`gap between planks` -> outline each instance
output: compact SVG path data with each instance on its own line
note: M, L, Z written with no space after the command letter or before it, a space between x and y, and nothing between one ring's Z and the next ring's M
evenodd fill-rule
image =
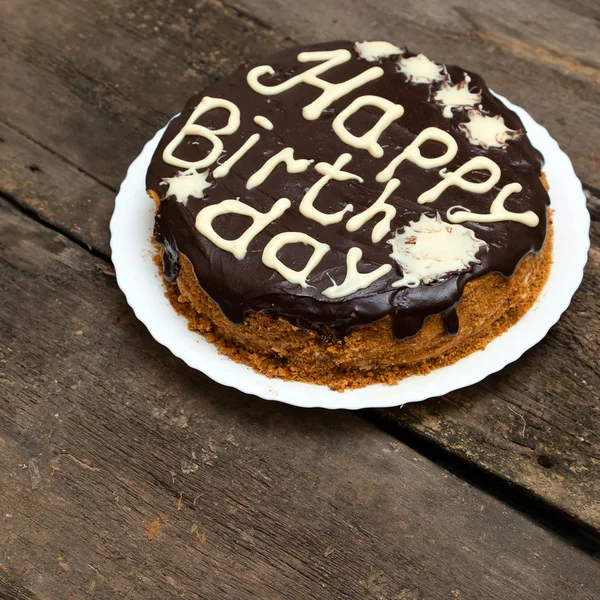
M118 193L118 189L103 181L92 173L46 145L32 137L22 130L10 123L0 118L0 123L23 137L58 159L63 161L75 169L82 174L86 176L113 193ZM3 193L1 189L0 193Z
M366 409L359 412L363 417L376 426L429 460L471 485L498 499L507 505L521 513L537 524L559 535L590 555L600 558L600 535L588 524L575 519L549 504L524 487L506 480L496 474L485 469L480 466L446 450L439 444L419 433L386 419L377 413L375 409Z

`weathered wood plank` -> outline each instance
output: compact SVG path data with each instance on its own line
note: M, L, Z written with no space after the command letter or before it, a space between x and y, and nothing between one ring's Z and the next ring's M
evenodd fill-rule
M283 38L211 2L198 3L188 0L179 3L138 1L112 2L50 0L42 4L35 2L3 3L0 9L0 32L9 51L0 55L2 73L2 120L113 189L117 189L129 164L152 135L180 110L188 96L237 67L245 60L256 59L285 44Z
M1 569L0 572L0 597L7 600L36 600L35 596L26 590L14 584L5 574Z
M149 137L191 92L236 66L245 57L255 59L288 42L254 22L209 3L198 7L178 3L178 11L167 12L169 5L157 3L149 7L127 2L108 6L53 2L47 12L28 4L21 10L5 5L4 27L21 33L13 48L16 58L5 60L10 73L22 68L25 80L17 82L31 105L11 107L14 120L33 126L32 135L42 131L51 145L47 150L12 127L0 126L0 189L47 221L103 253L108 253L108 219L112 208L114 192L126 166ZM598 375L598 279L599 275L598 222L585 281L570 310L548 338L517 364L479 386L419 405L385 413L386 418L423 435L443 448L499 476L600 531L598 479L599 464L597 403ZM173 77L157 94L146 94L148 78L159 77L161 67L172 69ZM68 49L57 50L56 31L69 39ZM104 39L109 53L97 53L92 47L97 39ZM44 98L46 112L34 110L33 97ZM379 31L365 18L365 36ZM439 33L447 51L455 51L443 32ZM354 36L351 30L331 30L337 35ZM591 204L598 220L598 201L590 197ZM52 47L54 55L48 58L40 48ZM3 99L14 93L2 84ZM420 32L415 44L429 43ZM469 56L476 54L479 42L474 41ZM58 116L48 119L49 110Z
M114 281L96 268L96 259L65 238L0 203L1 290L5 308L0 317L4 358L0 419L0 565L9 599L36 596L50 600L78 597L146 599L187 598L347 598L578 599L590 600L600 594L596 561L504 505L443 470L353 414L300 410L255 399L218 385L188 368L151 340L141 324L132 317Z
M600 45L600 33L595 23L600 17L600 9L597 2L561 3L551 0L542 0L536 5L525 5L518 0L507 0L501 4L485 0L476 4L463 0L454 0L451 4L430 0L411 3L410 7L396 5L388 0L372 0L367 3L357 3L350 0L343 0L333 5L320 5L311 0L299 5L291 5L281 1L262 3L258 0L227 0L225 4L237 7L249 15L260 18L264 23L297 39L309 35L322 37L326 32L331 40L341 36L354 38L359 29L369 28L368 34L382 33L391 34L395 29L397 34L411 37L416 42L419 36L434 33L449 37L471 37L490 32L490 36L526 41L533 50L526 58L553 66L558 63L548 58L551 54L573 65L578 63L591 70L572 68L573 75L589 76L593 81L598 78L600 67L600 56L592 51Z
M3 123L0 123L0 192L13 198L22 206L35 213L39 218L68 233L72 237L106 256L110 255L108 225L114 205L115 192L92 178L64 160Z
M0 33L8 52L0 53L0 68L4 74L0 82L0 141L2 183L0 190L18 197L19 202L59 229L69 229L74 236L104 253L108 251L106 231L96 231L94 222L104 229L113 206L114 194L125 175L127 167L151 136L179 110L187 97L235 68L245 60L257 59L288 43L278 35L213 3L179 2L175 10L169 2L144 3L133 0L117 3L52 1L42 4L32 2L4 3L0 6ZM93 181L80 179L86 173ZM41 169L31 173L31 166Z

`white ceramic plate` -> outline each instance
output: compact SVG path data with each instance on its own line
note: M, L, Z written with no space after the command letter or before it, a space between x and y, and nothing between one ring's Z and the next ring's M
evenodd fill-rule
M509 107L520 116L534 146L544 154L545 170L550 187L551 206L554 211L554 235L553 264L549 280L535 305L520 321L488 345L485 350L474 353L451 365L434 371L427 375L409 377L392 386L379 384L340 393L323 386L268 378L222 355L200 335L189 330L185 318L175 312L166 298L163 284L152 258L151 238L154 219L154 203L145 192L145 175L152 156L165 129L160 130L146 145L140 155L130 166L115 201L115 208L110 225L112 257L119 285L136 315L146 326L154 338L191 367L200 370L217 382L269 400L276 400L297 406L352 409L395 406L439 396L477 382L514 361L543 338L567 308L581 281L589 247L589 233L590 219L581 185L568 158L545 128L536 123L527 112L498 96Z

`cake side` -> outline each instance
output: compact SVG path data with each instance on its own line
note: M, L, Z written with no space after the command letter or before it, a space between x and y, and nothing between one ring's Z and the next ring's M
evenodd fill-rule
M376 383L393 384L408 376L426 374L437 368L450 365L473 352L484 349L488 343L515 324L534 304L549 275L552 261L552 225L542 252L525 256L513 276L508 278L492 273L469 283L457 308L458 318L463 325L456 336L447 336L442 315L430 316L416 336L400 341L393 339L390 316L369 325L357 327L341 340L332 331L314 330L294 326L289 321L264 313L250 313L242 325L235 325L225 317L219 307L199 286L191 263L183 254L180 258L181 270L175 283L166 281L167 296L175 310L186 317L190 329L203 335L225 355L267 376L324 385L338 391L357 388ZM162 264L162 248L156 256Z

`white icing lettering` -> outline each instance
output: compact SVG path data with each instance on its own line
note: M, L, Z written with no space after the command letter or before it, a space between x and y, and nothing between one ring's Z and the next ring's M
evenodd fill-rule
M438 65L422 54L415 55L417 56L405 58L401 56L398 60L398 70L406 76L408 81L417 84L428 84L445 79L446 75L446 68L442 65Z
M371 238L373 243L378 243L391 229L391 221L396 213L396 208L390 205L386 204L386 201L399 185L400 181L397 179L391 179L386 185L384 190L376 201L371 206L361 213L354 216L346 223L346 230L352 232L356 231L376 215L381 212L384 216L373 229Z
M294 149L288 146L267 160L262 167L253 174L248 180L246 186L248 190L252 189L263 183L275 169L278 164L283 163L286 165L286 169L288 173L299 173L307 170L310 164L315 161L306 159L293 159Z
M277 85L267 86L259 82L259 78L264 75L272 75L276 72L270 65L262 65L254 68L248 73L247 78L248 85L256 92L263 95L275 95L288 90L301 83L309 84L324 91L315 101L303 108L303 117L307 120L314 120L318 118L324 109L328 108L332 103L347 94L367 83L382 76L384 71L379 67L373 67L345 82L334 84L318 77L333 67L343 64L353 57L349 50L339 49L340 50L313 52L302 52L297 57L299 62L318 62L322 63Z
M323 295L333 299L343 297L365 288L378 279L389 272L393 267L389 264L381 265L376 269L368 273L359 273L357 269L357 265L362 256L362 250L357 247L351 247L347 254L346 260L347 270L346 275L342 284L338 285L333 282L333 285L322 291Z
M518 183L512 183L503 187L491 205L489 214L485 214L473 213L467 210L455 210L463 207L453 207L448 210L446 214L447 219L453 223L462 223L468 221L472 222L487 223L506 221L511 221L520 223L530 227L536 227L539 222L539 217L532 211L528 211L521 213L512 212L507 210L504 205L505 200L512 194L522 192L522 185Z
M274 127L273 123L267 118L263 116L258 115L254 117L254 122L259 126L267 130L272 130Z
M440 175L443 179L432 188L421 194L417 200L419 204L429 203L435 201L448 187L455 186L467 191L480 194L489 191L499 181L501 173L500 168L495 162L486 157L479 156L471 159L454 172L449 172L445 169L440 170ZM463 176L477 170L485 170L489 172L489 178L482 182L474 182L464 179Z
M284 232L276 235L269 241L264 250L262 256L262 262L266 266L275 270L281 274L285 279L291 283L297 284L304 288L308 286L306 280L310 274L330 249L329 245L319 242L307 234L299 232ZM305 267L299 271L293 270L282 263L276 255L286 244L301 243L312 246L314 250Z
M404 112L403 106L396 104L382 97L371 95L365 95L357 98L348 106L337 115L333 122L332 126L333 130L341 141L356 148L366 149L373 157L378 158L382 157L384 152L378 140L383 131L395 120L401 117ZM384 114L372 128L361 136L358 137L349 132L345 125L346 120L364 106L373 106L382 110Z
M198 173L195 169L190 169L179 173L175 176L171 178L164 178L160 185L169 185L164 197L175 196L176 200L186 205L190 196L202 199L204 190L212 185L206 181L209 174L208 170L202 173Z
M292 205L288 198L280 198L267 213L263 213L237 200L230 199L204 208L198 213L195 223L196 229L218 247L232 254L239 260L245 257L248 246L255 236L268 226L272 222L279 217ZM214 229L212 225L213 220L219 215L236 214L251 217L253 221L252 225L237 239L229 240L222 238Z
M229 173L231 168L260 140L260 134L256 133L249 137L243 145L228 159L221 165L214 169L213 174L214 178L220 178L225 176Z
M367 61L372 62L395 55L398 55L404 53L402 49L386 41L364 41L355 43L355 49L359 57Z
M392 160L386 168L376 175L376 180L379 182L389 181L393 176L397 168L403 161L408 160L420 167L426 169L436 168L449 163L455 157L458 150L458 146L456 141L450 134L436 127L429 127L420 132L418 136L397 156ZM426 141L435 141L444 144L446 148L443 154L436 157L428 158L421 155L420 148Z
M186 123L179 132L164 149L162 158L165 163L181 168L192 169L203 169L212 165L223 151L223 144L219 137L221 135L230 135L236 132L240 124L240 109L233 103L224 99L205 96L195 109ZM174 156L175 150L187 135L194 135L206 138L213 146L208 155L203 159L193 162L187 161ZM229 112L227 124L221 128L214 131L195 123L198 117L215 108L223 108Z
M461 225L452 225L442 221L438 212L434 218L421 214L419 220L411 222L406 226L401 234L397 233L388 242L392 247L391 257L402 267L403 277L392 284L392 287L416 287L422 283L427 284L440 279L448 274L468 270L471 264L481 262L475 257L481 247L487 247L487 243L476 238L473 231Z
M343 181L353 179L362 183L363 179L356 174L341 170L352 158L349 153L344 153L337 159L333 165L325 162L318 163L315 168L323 177L318 180L306 193L303 197L298 209L302 215L318 222L323 225L327 225L339 222L342 220L345 213L353 210L352 205L348 205L338 212L328 214L320 211L314 207L314 201L319 193L330 180Z

